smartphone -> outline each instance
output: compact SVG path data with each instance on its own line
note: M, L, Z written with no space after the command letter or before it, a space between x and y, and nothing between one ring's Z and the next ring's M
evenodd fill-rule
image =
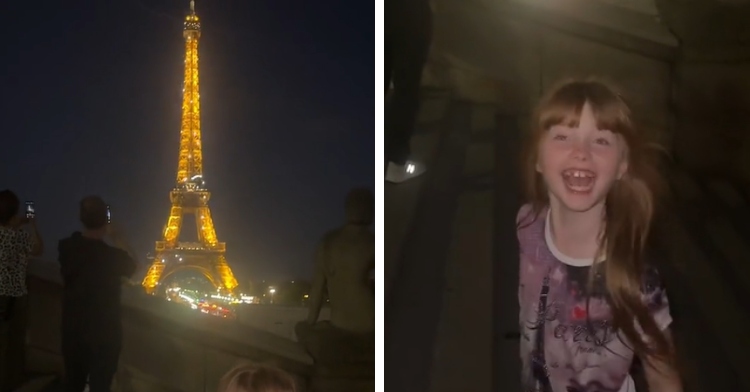
M33 219L35 216L35 211L34 202L32 201L26 201L25 206L26 204L25 214L28 219Z
M110 207L111 206L107 205L106 210L107 218L107 222L108 224L111 223L111 212Z

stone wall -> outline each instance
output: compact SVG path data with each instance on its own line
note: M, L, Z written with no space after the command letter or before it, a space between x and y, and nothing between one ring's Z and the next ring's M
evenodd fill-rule
M431 59L425 75L425 84L453 89L459 95L476 102L493 103L509 113L529 113L543 92L562 78L595 76L610 80L622 88L629 100L640 123L650 131L658 142L671 146L671 130L673 126L670 103L672 91L671 58L676 47L667 40L653 38L654 42L612 30L605 31L591 23L572 19L566 15L542 17L541 10L512 6L493 6L493 4L512 4L514 1L470 1L436 0L435 5L435 35ZM631 27L634 32L645 24L635 21ZM594 21L597 15L584 15ZM627 30L628 26L624 24L621 30Z
M679 132L675 136L674 145L675 155L681 164L691 171L719 175L747 182L750 178L750 119L747 112L750 105L750 62L741 62L733 64L701 63L684 63L677 68L675 77L676 105Z
M245 325L277 335L289 340L298 341L294 329L297 323L307 319L308 311L306 307L280 306L254 305L243 305L238 308L237 313L238 323ZM323 307L320 312L319 321L330 320L330 307Z
M116 391L214 391L221 376L241 360L273 364L293 374L304 391L311 371L312 360L295 342L272 333L198 313L140 293L137 287L125 292L123 300L123 324L124 334L123 347L116 382ZM29 365L33 370L62 373L62 362L60 354L61 287L56 271L42 262L33 262L31 266L29 320L27 343L29 350Z
M685 4L661 1L659 7L666 14L656 17L645 12L632 12L594 0L561 0L553 2L534 0L433 0L435 15L435 34L431 57L425 73L424 84L443 88L474 102L493 104L509 114L521 114L526 117L543 92L560 79L568 77L597 76L610 80L621 87L632 105L638 121L657 141L673 153L681 166L688 171L727 177L734 181L749 182L750 173L750 122L745 114L750 103L750 47L745 37L749 36L744 16L750 14L750 4L740 8L710 3ZM709 32L696 29L688 21L704 20L705 25L722 26ZM680 34L680 42L669 31Z
M521 114L526 117L546 89L559 80L568 77L598 76L611 81L623 89L633 108L638 121L659 143L670 151L684 169L704 174L715 174L746 183L750 177L750 122L745 114L750 103L750 55L731 41L707 43L687 34L683 39L689 44L682 48L658 18L602 8L593 0L585 7L586 0L562 0L551 3L534 0L434 0L435 18L435 35L430 62L426 69L424 84L452 90L459 96L475 102L492 104L511 114ZM670 27L685 36L678 9L665 4ZM718 16L710 20L715 24L722 24ZM732 31L740 29L740 24L734 22ZM728 9L723 9L722 18L727 18ZM700 13L696 11L687 15L695 18ZM736 11L750 12L750 8Z

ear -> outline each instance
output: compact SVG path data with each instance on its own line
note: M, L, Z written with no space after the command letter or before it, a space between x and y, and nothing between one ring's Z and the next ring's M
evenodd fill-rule
M617 180L620 180L627 173L629 165L627 159L623 159L620 163L618 167L617 176Z

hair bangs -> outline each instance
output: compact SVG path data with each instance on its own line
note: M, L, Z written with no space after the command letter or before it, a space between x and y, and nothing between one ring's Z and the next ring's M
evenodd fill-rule
M617 95L613 94L609 91L605 91L603 95L596 95L592 94L587 101L590 105L596 121L598 130L605 130L620 134L631 134L630 110L623 100Z
M542 103L538 110L538 130L548 130L552 127L558 125L573 127L578 125L581 113L586 103L590 105L597 123L597 129L606 130L616 133L627 133L630 128L630 110L619 95L600 82L574 82L565 84L551 93Z
M578 102L563 100L550 100L540 107L539 122L539 130L547 130L554 126L559 125L574 127L578 125L580 117L585 101Z

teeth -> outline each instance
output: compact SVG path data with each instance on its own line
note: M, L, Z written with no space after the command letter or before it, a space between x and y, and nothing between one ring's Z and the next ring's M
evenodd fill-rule
M576 170L569 170L565 172L564 171L564 175L572 177L581 178L593 178L594 174L590 172L586 171Z
M596 176L594 172L587 170L568 169L562 173L566 187L573 192L582 193L590 191L593 187Z

